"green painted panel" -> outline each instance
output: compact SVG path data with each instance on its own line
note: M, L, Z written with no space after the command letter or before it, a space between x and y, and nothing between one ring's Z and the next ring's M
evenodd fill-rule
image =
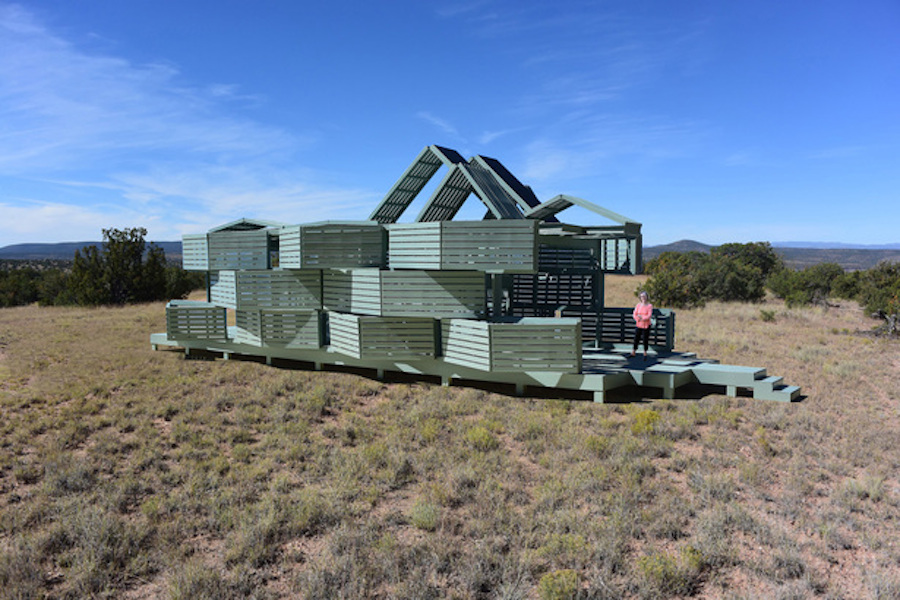
M319 348L321 344L321 322L320 311L286 310L261 310L261 330L263 340L266 346L293 349Z
M189 271L205 271L209 270L209 250L207 236L206 234L190 234L182 236L182 257L183 269Z
M235 274L236 296L236 307L243 309L264 308L303 310L316 310L322 308L322 278L321 271L316 269L309 269L298 271L282 270L240 271Z
M284 227L279 232L279 264L281 268L294 269L316 268L320 269L333 268L384 267L385 235L383 227L378 222L366 222L328 222Z
M219 231L208 234L209 269L214 271L227 270L254 269L269 269L269 254L270 248L269 229L259 229L247 231Z
M235 334L234 338L235 342L262 347L261 320L260 310L235 310Z
M222 271L214 271L209 273L209 289L210 301L214 304L221 307L233 309L237 309L237 281L235 271L227 270Z
M391 269L408 269L437 268L449 270L466 270L500 272L536 272L537 258L536 242L537 234L537 222L518 219L505 221L448 221L388 225L388 261Z
M167 335L169 339L182 340L199 339L218 340L226 340L227 334L226 309L205 302L185 301L170 301L166 307Z
M349 270L328 270L323 275L324 308L334 311L379 316L448 318L453 317L478 317L484 315L484 276L477 272L407 270L389 271L374 269L353 269Z
M329 312L328 317L330 336L330 345L332 350L360 359L390 358L394 359L431 357L435 356L434 320L429 318L393 318L366 316Z
M581 348L580 321L576 319L536 318L523 318L501 322L493 322L451 319L442 321L442 352L446 362L492 371L509 371L513 370L538 371L581 372Z

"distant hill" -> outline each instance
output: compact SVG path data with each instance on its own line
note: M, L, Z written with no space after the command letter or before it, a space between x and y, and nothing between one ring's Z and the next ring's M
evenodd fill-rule
M890 244L875 246L868 246L834 243L830 244L818 242L779 242L772 244L776 251L782 256L789 267L798 269L826 262L837 263L847 270L862 270L872 268L883 260L900 261L900 244ZM48 259L72 261L75 251L90 245L101 246L101 242L88 242L79 242L15 244L0 248L0 259L25 260L35 260ZM715 246L692 240L680 240L669 244L643 247L643 257L645 261L654 258L665 251L686 252L690 251L707 252ZM180 261L182 254L181 241L153 242L161 247L170 261Z
M14 244L0 248L0 259L29 260L52 259L61 260L73 260L76 250L80 250L87 246L102 247L102 242L87 241L83 242L43 243ZM180 260L182 253L181 241L150 242L162 248L168 260Z
M817 248L798 248L776 247L775 249L783 258L789 268L800 269L827 262L837 264L846 270L866 270L874 267L883 261L900 262L900 249L893 250L887 249Z
M873 245L859 244L851 244L836 242L804 242L772 242L772 246L778 248L793 248L816 249L849 249L872 250L900 250L900 243L880 244Z
M867 246L835 243L831 244L811 242L781 242L772 244L776 252L780 254L789 268L800 269L827 262L836 263L846 270L865 270L875 266L882 261L900 261L900 244L891 244L875 246ZM682 252L694 251L709 252L714 246L691 240L682 240L668 244L643 248L643 257L645 261L652 259L667 251Z
M656 246L645 246L643 249L643 257L645 261L658 256L664 252L687 252L694 251L707 253L715 246L705 244L692 240L681 240L667 244Z

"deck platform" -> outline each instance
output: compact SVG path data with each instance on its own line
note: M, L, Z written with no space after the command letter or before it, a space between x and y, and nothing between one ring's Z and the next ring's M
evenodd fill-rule
M587 348L583 351L581 372L577 373L546 371L486 371L448 362L441 357L419 357L403 359L391 357L360 359L328 346L312 349L262 347L238 342L189 339L170 339L165 332L150 335L152 350L167 349L183 350L186 355L216 356L225 359L253 359L271 365L284 361L313 370L346 370L371 372L376 379L384 379L387 373L401 373L414 379L439 380L442 385L476 386L481 385L507 385L518 396L541 396L550 392L565 397L569 391L576 398L590 398L599 403L607 402L609 391L635 389L659 390L660 398L677 399L679 390L691 385L710 388L710 393L723 393L737 397L741 389L756 399L790 402L797 400L800 395L800 387L782 385L782 378L768 376L764 368L720 364L716 360L699 358L688 352L651 352L646 360L641 354L631 358L629 348L619 345L601 349Z

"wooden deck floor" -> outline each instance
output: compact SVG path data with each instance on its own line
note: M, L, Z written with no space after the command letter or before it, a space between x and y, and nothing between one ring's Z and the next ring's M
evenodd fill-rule
M785 385L782 378L768 375L765 368L720 364L716 359L703 359L690 352L651 352L646 361L642 355L631 357L629 348L584 349L581 373L508 371L500 372L483 371L449 363L439 358L423 358L415 360L360 360L337 352L330 348L304 349L266 348L231 341L191 340L170 340L165 333L151 334L150 342L153 349L167 348L183 350L187 355L256 360L272 365L315 370L346 370L383 379L398 375L411 379L439 381L444 385L505 387L517 395L589 398L596 402L607 402L612 391L636 393L644 397L678 398L679 390L691 389L694 395L698 387L709 393L722 393L735 397L744 392L756 399L790 402L800 399L800 387Z

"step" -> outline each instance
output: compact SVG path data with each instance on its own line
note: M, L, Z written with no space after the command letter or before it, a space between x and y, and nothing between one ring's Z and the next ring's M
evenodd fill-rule
M783 387L783 377L777 376L768 376L756 381L753 387L754 393L758 390L770 393L779 387Z
M771 392L764 390L754 389L753 397L756 399L789 402L794 401L800 394L801 388L798 386L790 386L780 385L775 387Z
M692 367L699 383L704 384L721 385L743 387L753 387L757 381L766 377L766 369L762 368L733 365L713 364L703 364Z

